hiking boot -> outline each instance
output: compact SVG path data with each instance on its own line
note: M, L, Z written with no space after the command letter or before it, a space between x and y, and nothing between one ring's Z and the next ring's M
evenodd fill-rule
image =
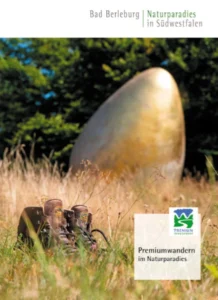
M43 211L42 207L26 207L22 212L21 216L20 217L18 226L17 231L17 241L15 247L20 248L25 243L28 247L32 247L34 244L34 234L38 235L40 231L41 227L41 222L43 218Z
M88 210L87 206L83 205L76 205L71 208L71 211L73 211L73 216L71 219L71 227L72 227L76 237L76 241L75 243L78 247L82 245L83 246L94 252L97 248L97 243L92 234L91 231L92 215Z
M44 217L45 215L44 225L41 231L41 235L40 239L42 240L45 247L47 248L51 246L56 245L63 246L67 251L71 253L76 251L75 243L73 235L68 232L67 227L67 222L64 216L62 200L58 199L50 199L52 200L47 200L44 205Z
M62 201L58 199L50 199L44 205L44 209L41 207L28 207L24 208L19 221L17 233L17 241L14 248L21 248L24 243L29 247L34 246L35 238L37 235L44 249L52 248L50 246L58 245L62 246L70 253L74 253L80 245L91 251L99 251L96 240L94 238L92 233L96 232L100 233L110 248L111 247L109 242L103 231L96 229L92 229L92 214L90 213L85 205L76 205L71 208L71 210L63 210Z

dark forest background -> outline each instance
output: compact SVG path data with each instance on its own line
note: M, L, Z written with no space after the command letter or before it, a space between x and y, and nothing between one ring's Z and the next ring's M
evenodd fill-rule
M6 148L12 148L20 143L25 144L26 153L29 155L34 144L34 159L39 159L44 155L49 156L52 162L58 161L67 167L71 150L78 135L82 130L84 125L99 106L115 91L136 74L150 67L161 66L170 71L175 78L179 86L182 98L185 115L187 143L185 167L192 171L197 170L206 171L205 155L209 155L213 158L215 166L217 166L218 144L218 39L140 39L136 38L126 39L46 39L42 39L0 39L0 158L2 158Z

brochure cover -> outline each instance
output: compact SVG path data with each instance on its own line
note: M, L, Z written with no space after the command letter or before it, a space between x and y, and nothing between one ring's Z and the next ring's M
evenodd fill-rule
M177 3L154 1L149 3L139 0L134 2L114 1L52 1L2 0L0 4L0 180L0 299L59 299L63 300L158 299L178 300L183 299L218 299L218 205L217 201L218 189L218 46L215 5L185 1Z

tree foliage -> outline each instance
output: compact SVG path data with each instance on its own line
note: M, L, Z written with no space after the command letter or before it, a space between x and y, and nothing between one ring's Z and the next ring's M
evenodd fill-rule
M113 93L127 81L138 73L150 67L161 66L169 70L175 78L179 86L182 96L186 123L187 145L187 164L191 166L196 163L191 159L198 153L209 153L216 156L218 152L218 136L216 129L218 122L218 63L218 39L146 39L130 38L89 39L0 39L0 152L3 153L5 147L13 146L20 142L26 144L27 151L30 151L33 142L36 146L35 157L38 158L53 151L53 158L68 165L68 159L75 140L87 121L98 107Z

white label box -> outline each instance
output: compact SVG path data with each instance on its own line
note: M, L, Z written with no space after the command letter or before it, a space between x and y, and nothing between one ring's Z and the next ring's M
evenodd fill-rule
M197 212L197 217L195 217L195 225L198 229L194 235L181 234L179 235L171 235L170 226L173 226L170 221L170 214L135 214L134 223L134 280L200 280L201 278L201 229L201 216Z

